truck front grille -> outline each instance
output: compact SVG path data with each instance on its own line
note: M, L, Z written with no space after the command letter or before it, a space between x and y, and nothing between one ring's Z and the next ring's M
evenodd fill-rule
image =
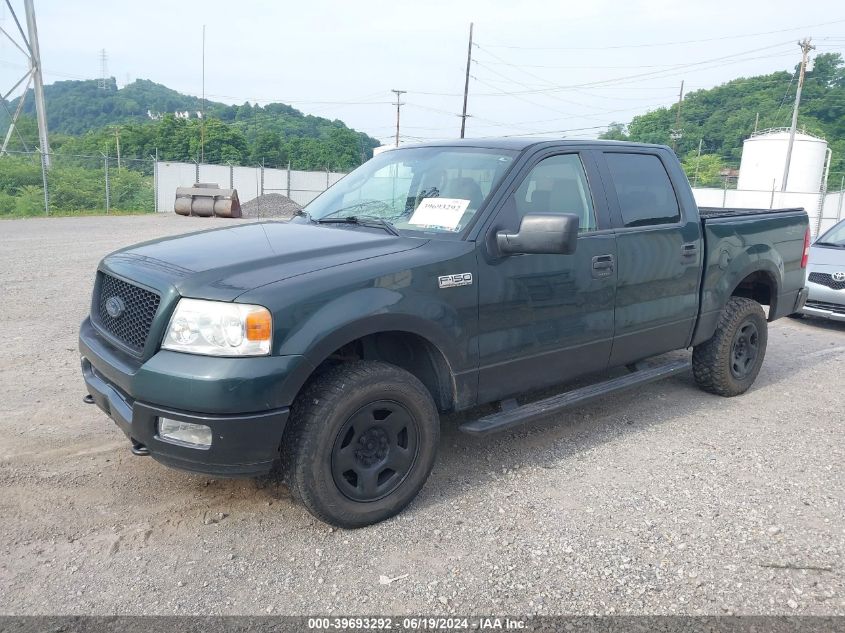
M107 333L138 354L143 352L150 329L160 303L160 297L155 293L106 274L99 271L98 287L99 291L94 311L95 322ZM108 311L111 299L112 314Z
M832 275L827 273L811 272L808 278L810 282L825 286L832 289L839 290L845 289L845 281L837 281L833 280Z

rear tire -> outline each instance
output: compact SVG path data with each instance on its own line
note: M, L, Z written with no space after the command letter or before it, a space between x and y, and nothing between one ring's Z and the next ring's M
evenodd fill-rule
M715 332L712 338L694 348L692 362L695 381L702 390L726 397L730 397L742 394L750 388L757 376L764 360L767 342L767 323L764 311L758 303L746 298L732 297L724 308Z
M295 400L282 448L283 469L293 496L301 501L312 514L321 520L341 528L356 528L379 522L397 514L411 502L425 483L433 466L439 439L439 419L432 397L419 380L405 370L379 361L355 361L335 366L314 379Z

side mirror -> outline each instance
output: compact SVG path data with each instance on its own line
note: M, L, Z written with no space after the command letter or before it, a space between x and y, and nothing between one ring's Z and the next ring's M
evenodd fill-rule
M497 232L496 240L499 251L504 254L569 254L574 253L576 249L580 220L579 216L574 214L560 214L538 213L524 216L520 225L519 232L515 234L510 234L504 231Z

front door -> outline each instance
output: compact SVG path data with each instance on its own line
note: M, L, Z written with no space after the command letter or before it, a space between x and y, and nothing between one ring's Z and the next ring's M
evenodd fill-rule
M561 383L578 375L604 369L608 364L613 338L616 271L616 245L600 180L587 154L568 153L539 156L527 169L524 178L515 182L492 223L488 240L498 230L517 232L521 218L530 213L574 213L580 216L580 232L575 254L528 254L485 257L479 263L479 403L494 401L530 390Z

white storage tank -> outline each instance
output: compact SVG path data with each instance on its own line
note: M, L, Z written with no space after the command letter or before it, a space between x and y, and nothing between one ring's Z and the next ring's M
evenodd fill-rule
M744 140L737 189L744 190L770 191L774 189L780 192L789 141L789 128L762 131ZM804 132L796 132L786 192L819 193L827 158L827 143L824 139L813 136Z

